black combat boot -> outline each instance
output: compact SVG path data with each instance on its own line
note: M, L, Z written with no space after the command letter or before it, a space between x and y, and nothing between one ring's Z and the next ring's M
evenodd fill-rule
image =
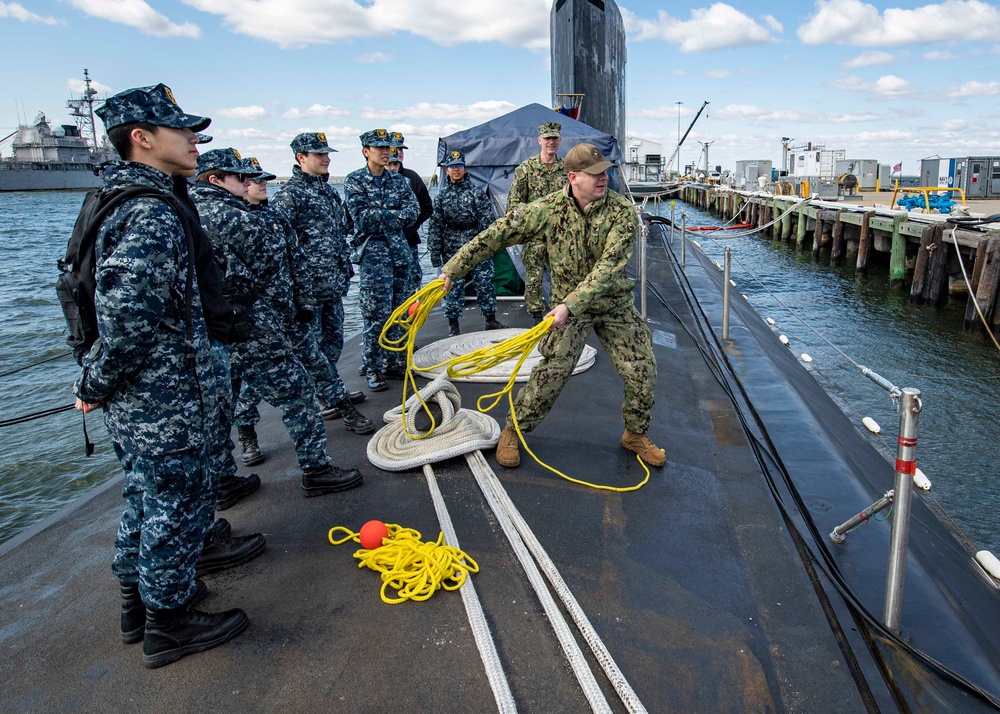
M366 373L367 381L369 388L372 392L380 392L388 389L384 376L379 370L368 370Z
M146 618L146 609L141 600L137 583L129 584L119 582L122 599L120 626L120 635L124 644L133 644L142 641L144 637ZM207 597L208 593L207 585L201 579L196 579L194 592L185 606L193 607Z
M349 399L345 399L335 405L341 410L344 426L347 430L362 435L368 434L374 432L376 427L374 423L359 412Z
M256 433L253 425L238 427L239 438L242 448L241 461L248 466L252 466L263 462L265 458L259 447Z
M202 576L240 565L260 555L266 549L266 539L262 534L258 533L235 537L230 534L221 535L210 531L201 555L196 564L196 575Z
M406 379L406 370L405 365L388 365L384 373L384 378L400 381Z
M460 331L459 318L448 318L449 326L449 330L448 337L460 336Z
M333 420L341 418L343 414L338 403L321 409L321 415L324 419ZM356 405L364 402L367 396L364 391L356 391L348 392L348 398L352 404ZM365 372L363 370L360 376L364 376Z
M225 643L242 633L249 626L249 619L242 609L232 609L217 613L206 613L183 606L175 609L147 610L142 659L143 665L148 668L157 668L174 662L187 655L208 650Z
M254 492L260 487L261 481L257 474L252 473L243 477L232 475L220 480L217 496L217 510L224 510L234 505L242 498Z
M358 469L342 469L328 464L324 466L304 471L302 477L302 487L305 497L311 497L350 489L362 485L363 477Z
M533 319L534 325L537 325L541 323L543 319L545 313L541 310L530 312L530 314Z
M485 316L485 329L487 330L506 329L506 326L497 320L495 314L490 314Z

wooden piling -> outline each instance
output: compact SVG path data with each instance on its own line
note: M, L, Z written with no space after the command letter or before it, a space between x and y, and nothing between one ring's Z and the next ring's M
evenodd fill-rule
M791 206L782 206L781 231L780 236L782 241L789 241L791 237L792 210L790 210Z
M799 206L796 212L796 247L800 249L803 246L807 230L808 217L806 213L806 205L803 201Z
M978 303L987 322L992 324L992 329L996 330L997 324L1000 320L1000 312L997 308L997 294L1000 289L1000 236L992 236L981 241L977 252L982 252L982 261L977 257L977 265L982 264L975 293L975 298ZM986 330L976 310L970 293L964 324L965 329L974 332L980 332Z
M840 264L843 258L844 250L844 225L842 221L842 215L845 210L838 210L834 219L831 248L831 265L836 266Z
M875 215L875 211L868 211L863 214L860 228L860 232L856 270L857 275L867 275L868 262L872 241L872 232L870 228L870 220Z
M891 285L897 287L902 285L905 275L906 245L907 241L905 236L900 233L900 226L907 218L906 214L900 214L893 217L893 224L891 244L889 276Z
M823 228L822 211L817 211L815 218L815 223L813 235L812 255L814 260L818 258L822 240Z
M922 231L919 251L916 258L910 294L910 301L938 306L943 302L946 296L947 280L947 253L948 247L943 240L945 224L933 224L925 227Z

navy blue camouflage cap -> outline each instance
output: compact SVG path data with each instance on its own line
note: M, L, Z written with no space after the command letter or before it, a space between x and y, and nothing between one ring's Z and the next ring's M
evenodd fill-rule
M399 157L398 150L399 147L394 146L390 148L390 153L389 164L394 162L398 163L402 163L402 159Z
M456 150L451 150L447 155L443 163L445 168L460 167L465 167L465 158L463 152Z
M235 148L213 149L198 156L196 173L200 174L210 170L216 169L235 174L243 174L250 178L255 178L263 172L249 165Z
M106 131L121 125L137 122L146 122L153 125L181 129L190 129L196 132L202 131L210 125L212 119L184 113L178 105L170 88L161 83L154 86L129 89L108 98L96 112L105 124Z
M254 181L270 181L276 179L276 175L263 170L259 161L256 157L248 157L244 162L248 170L243 173L252 174L256 173L260 174L254 177Z
M557 122L545 122L539 126L539 136L542 138L561 138L561 125Z
M391 147L394 145L393 140L388 131L384 129L375 129L366 132L359 137L361 142L362 147Z
M292 141L290 145L295 154L302 153L329 153L338 151L328 145L325 133L321 132L305 132L297 135Z
M398 148L407 149L408 147L404 144L405 140L403 134L397 131L394 131L390 133L391 146Z
M213 140L213 136L198 132L197 134L196 132L197 144L205 144L209 143Z

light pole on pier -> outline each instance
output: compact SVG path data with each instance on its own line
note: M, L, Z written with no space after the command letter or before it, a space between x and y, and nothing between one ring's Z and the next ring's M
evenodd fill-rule
M682 101L677 101L676 104L678 108L677 113L677 156L676 160L677 168L677 177L680 178L680 156L679 151L681 138L680 125L680 114Z

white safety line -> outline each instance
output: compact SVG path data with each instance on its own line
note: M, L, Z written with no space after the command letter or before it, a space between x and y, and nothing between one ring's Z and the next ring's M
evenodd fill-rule
M517 708L479 599L471 577L466 577L460 591L474 637L499 711L503 714L514 714ZM437 516L447 544L460 550L459 542L447 508L437 483L433 469L430 464L425 464L423 468Z
M534 578L538 576L540 566L552 587L573 619L578 629L629 712L645 714L646 710L587 617L554 564L536 538L480 451L466 454L466 459L479 485L540 597L546 612L563 642L559 626L569 628L558 609L550 610L555 605L545 584L536 585ZM577 654L582 655L575 640L571 637L572 645L571 650L564 649L589 700L587 689L594 677L585 660L579 660L586 669L586 675L582 680L573 659ZM526 557L528 549L535 560L522 558L522 551ZM604 708L608 706L602 692L600 698ZM595 711L599 710L591 699Z

